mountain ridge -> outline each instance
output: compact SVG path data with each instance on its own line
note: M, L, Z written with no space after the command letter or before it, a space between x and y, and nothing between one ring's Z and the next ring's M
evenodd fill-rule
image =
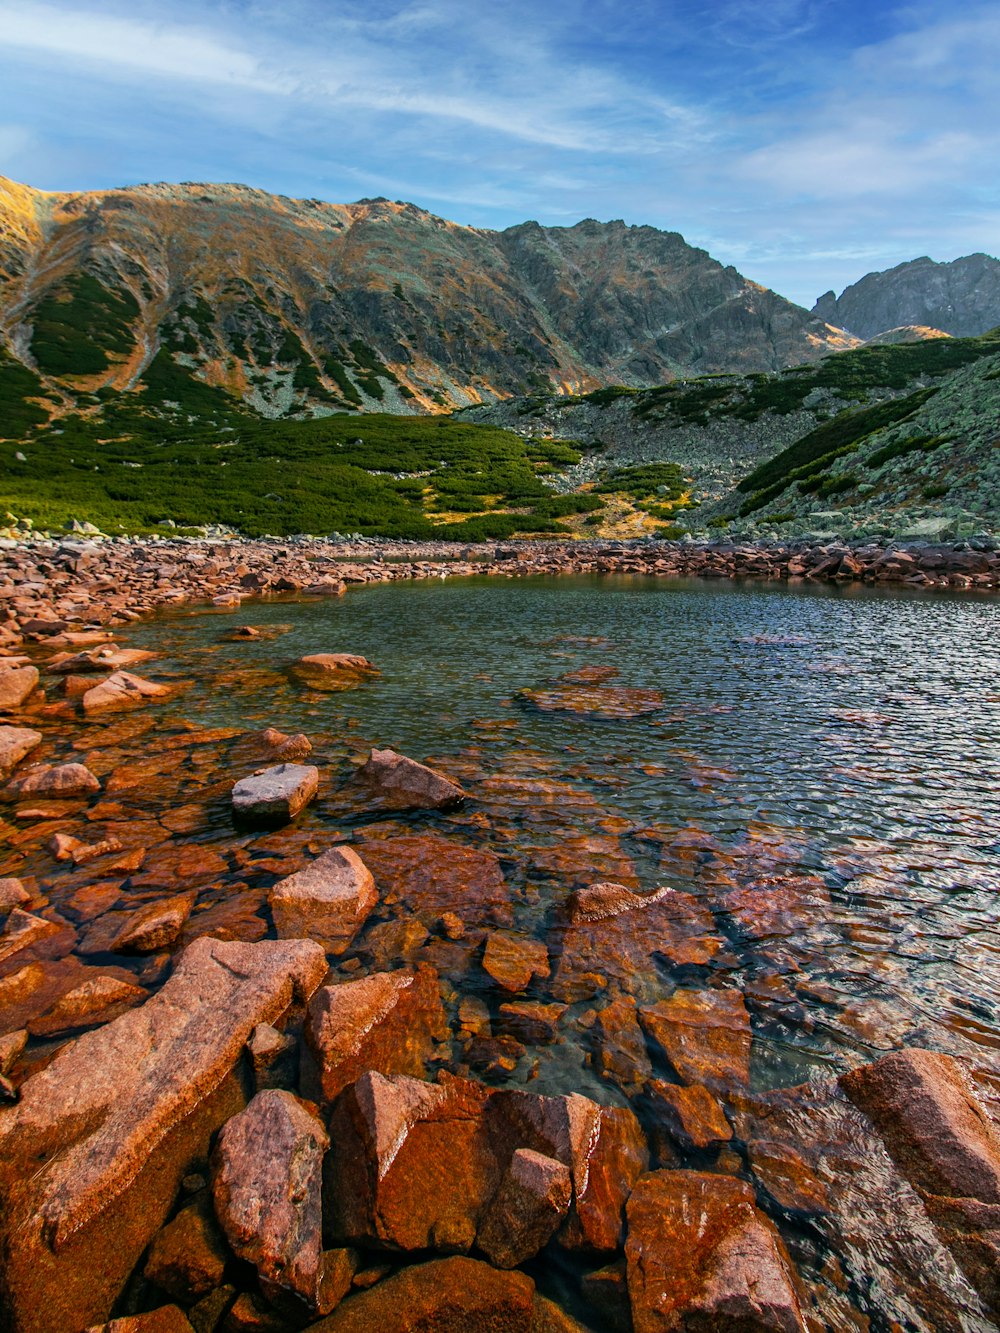
M951 261L937 262L925 255L882 271L872 272L845 288L838 298L832 290L820 297L813 308L813 315L838 325L867 340L902 326L928 326L958 337L978 337L1000 324L1000 260L980 251Z
M380 198L345 204L293 199L234 184L152 184L93 192L43 192L0 178L0 334L9 353L41 377L57 408L102 390L135 391L160 355L160 370L216 388L261 415L313 414L328 410L436 411L544 387L571 393L613 382L656 383L690 372L777 369L856 342L668 231L586 219L566 229L525 222L499 232L451 222L412 204Z

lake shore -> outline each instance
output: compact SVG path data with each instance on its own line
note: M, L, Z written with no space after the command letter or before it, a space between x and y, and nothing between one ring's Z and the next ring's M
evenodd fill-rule
M475 575L506 577L563 574L624 574L670 578L744 578L900 585L916 588L993 590L1000 587L1000 553L985 542L942 545L811 543L756 544L655 541L523 542L464 546L374 538L350 540L291 538L248 540L133 539L89 541L69 539L10 545L0 551L0 647L13 647L27 638L62 634L81 624L123 625L166 606L206 600L236 606L243 599L275 594L341 595L348 585Z

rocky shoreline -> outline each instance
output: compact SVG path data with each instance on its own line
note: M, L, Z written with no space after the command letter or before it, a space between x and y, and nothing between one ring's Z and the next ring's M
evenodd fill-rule
M921 588L993 590L1000 586L1000 551L988 540L943 545L800 543L675 542L648 540L613 542L529 542L467 546L373 539L268 539L256 540L157 540L51 541L7 545L0 550L0 645L61 632L79 623L124 624L161 607L208 600L236 606L242 599L268 594L338 595L348 585L415 579L481 575L510 577L563 574L622 574L674 578L748 578L898 585Z
M283 1333L306 1328L325 1333L650 1333L865 1328L867 1316L839 1256L876 1244L913 1328L995 1327L1000 1316L1000 1147L988 1085L950 1056L909 1048L800 1087L761 1090L750 1083L758 1007L802 1004L788 952L796 932L829 901L822 881L760 830L736 853L700 831L627 830L656 847L668 886L642 893L613 819L605 835L546 846L555 906L540 928L525 929L508 810L525 806L551 816L575 794L566 783L428 765L383 748L350 762L315 737L205 727L167 712L182 684L157 678L151 653L114 643L110 632L162 607L197 601L235 612L245 596L340 596L349 584L442 576L572 573L813 579L991 590L1000 578L1000 552L965 549L769 548L653 543L464 548L291 541L54 543L5 550L0 578L5 617L0 635L0 1126L0 1325L16 1333ZM531 705L614 719L656 703L607 683L609 666L569 672ZM532 1051L580 1043L605 1095L532 1092ZM377 662L333 651L304 657L290 669L303 690L377 688ZM777 968L741 989L726 972L735 949L775 949ZM832 1246L819 1277L790 1225L822 1230Z

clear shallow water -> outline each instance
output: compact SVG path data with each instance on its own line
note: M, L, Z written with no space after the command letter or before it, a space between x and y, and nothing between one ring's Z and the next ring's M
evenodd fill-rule
M767 1086L799 1080L815 1065L836 1069L914 1040L975 1058L993 1070L1000 1041L1000 953L995 931L1000 870L1000 608L995 601L826 589L805 594L771 586L566 578L558 580L469 580L353 589L340 601L250 603L232 616L182 613L136 628L128 643L155 648L162 667L192 682L179 708L202 725L274 725L362 753L369 743L440 762L476 792L477 781L495 774L569 784L554 806L503 803L495 839L472 826L471 839L509 856L571 836L615 840L644 887L693 884L633 830L703 830L725 850L759 848L760 876L819 875L831 895L828 908L779 944L803 975L836 993L836 1004L815 1003L809 1022L761 1029L755 1050L758 1081ZM615 667L615 684L658 689L665 706L648 717L625 721L535 712L519 703L517 693L589 664ZM378 682L346 693L319 695L287 680L280 669L306 653L362 652L382 669ZM234 623L288 629L276 639L231 644L218 641ZM773 940L742 951L736 984L772 964ZM531 930L531 902L523 902L520 923ZM615 863L597 858L595 880ZM496 802L479 803L488 819Z
M516 929L543 938L572 886L607 879L685 890L712 912L722 948L709 965L655 970L653 994L668 996L676 986L740 989L753 1027L752 1088L761 1094L824 1078L906 1044L932 1047L965 1059L985 1096L1000 1089L1000 948L996 929L1000 858L1000 604L991 599L830 588L801 591L770 585L563 578L556 580L470 580L355 588L341 600L248 603L234 614L182 611L133 628L126 641L159 653L148 674L190 682L170 713L200 725L306 731L330 783L328 794L299 821L305 832L356 836L361 846L413 830L496 852L512 892ZM874 1138L859 1141L841 1106L819 1098L764 1123L736 1097L729 1105L745 1153L759 1135L791 1144L838 1202L829 1215L808 1216L761 1193L811 1290L819 1328L994 1328ZM389 816L370 812L346 781L370 745L388 746L437 765L467 786L471 802L453 815ZM586 1000L570 1007L559 1041L528 1049L511 1070L472 1072L540 1092L580 1091L604 1101L626 1100L596 1069L591 1006ZM662 709L629 721L535 711L517 696L582 667L614 667L609 685L659 690ZM292 681L285 668L314 652L361 652L381 668L380 679L348 693L320 694ZM478 963L454 981L496 1009L497 996ZM224 800L195 841L233 838ZM535 1274L572 1307L578 1274ZM201 783L228 776L202 764L173 799L181 805ZM275 637L232 644L223 638L237 624L253 624ZM728 910L733 889L750 893L745 913ZM774 918L757 908L771 894L785 906ZM695 1153L679 1163L704 1170L712 1157ZM233 880L256 879L234 863ZM539 981L532 997L551 998Z

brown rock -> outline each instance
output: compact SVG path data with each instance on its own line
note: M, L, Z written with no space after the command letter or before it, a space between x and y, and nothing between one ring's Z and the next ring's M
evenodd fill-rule
M17 763L41 743L42 734L31 729L8 726L0 726L0 773L9 773Z
M599 1106L585 1098L573 1095L565 1098L569 1120L570 1162L574 1187L574 1208L560 1234L560 1240L567 1248L580 1249L593 1254L611 1254L619 1248L623 1232L624 1209L635 1182L648 1169L649 1159L645 1137L633 1112L627 1108Z
M436 973L429 967L377 974L340 985L321 987L310 1002L304 1036L318 1071L318 1097L329 1104L367 1069L384 1074L423 1075L435 1042L446 1037L447 1027ZM305 1087L310 1093L314 1090L307 1076Z
M175 1305L169 1305L145 1314L121 1317L99 1325L92 1326L84 1333L194 1333L191 1324L183 1312Z
M442 1333L532 1333L534 1284L523 1272L499 1272L485 1263L458 1256L409 1267L343 1302L330 1317L312 1326L310 1333Z
M984 1203L1000 1204L1000 1134L972 1093L957 1062L951 1056L919 1049L896 1052L841 1076L840 1087L876 1126L897 1166L912 1184L933 1195L974 1198Z
M171 692L170 687L145 680L125 671L116 671L104 681L88 690L82 697L82 704L85 715L92 716L108 712L129 710L155 700L168 697Z
M86 649L76 654L60 653L46 663L48 671L57 674L66 674L104 672L115 672L153 659L157 654L148 650L122 648L112 642Z
M33 769L11 785L10 792L18 796L65 798L88 796L101 790L101 784L94 774L84 765L77 763L70 763Z
M644 1037L637 1018L635 1001L631 997L619 996L597 1014L593 1029L595 1047L596 1067L602 1076L626 1091L640 1087L653 1075Z
M513 919L510 895L496 856L490 852L462 845L437 835L414 835L369 842L364 845L364 858L386 898L402 900L429 928L448 911L456 912L467 923L509 925Z
M805 1328L783 1244L772 1224L755 1207L752 1188L734 1177L685 1171L656 1171L639 1180L629 1201L626 1249L628 1284L635 1333L670 1333L707 1328L716 1333L803 1333Z
M364 656L344 653L321 653L302 657L291 669L292 675L311 689L337 692L354 688L363 682L379 675L378 669Z
M237 820L267 826L289 822L316 796L319 780L319 770L315 766L284 763L239 780L232 788L232 804L234 816Z
M379 900L372 873L352 848L338 846L327 850L302 870L281 880L271 888L269 900L278 938L309 938L321 943L328 952L338 955L346 950Z
M384 971L401 962L412 963L429 936L429 932L417 917L407 916L378 923L367 930L364 936L361 951L366 959L371 961L376 970Z
M571 1003L590 998L612 983L624 992L648 999L662 989L657 966L659 961L677 965L706 965L723 945L715 933L712 915L693 895L665 888L648 895L633 894L622 885L600 884L572 894L567 905L567 922L554 928L550 950L556 961L551 989L556 998Z
M465 800L465 793L459 785L427 766L387 749L372 749L366 763L359 771L359 777L385 807L395 809L450 809Z
M29 901L30 897L19 878L0 878L0 913L7 913L13 908L18 907Z
M660 711L664 705L664 698L657 690L597 684L575 684L569 680L547 688L520 690L516 697L522 704L542 712L567 712L575 715L595 717L612 720L629 720Z
M59 1000L40 1016L29 1023L29 1030L33 1036L55 1036L79 1028L108 1022L148 998L145 990L117 976L102 974L83 981L61 996Z
M195 892L177 895L166 902L158 902L134 912L112 915L124 917L124 923L107 946L111 952L126 954L147 954L170 948L176 943L198 896Z
M254 1029L247 1046L253 1069L255 1090L259 1092L267 1088L291 1087L295 1080L298 1070L298 1043L293 1036L281 1032L269 1024L259 1024Z
M29 1033L22 1028L0 1036L0 1074L5 1075L9 1073L26 1048Z
M567 1005L555 1003L549 1004L531 1001L501 1003L498 1012L498 1026L502 1032L528 1045L538 1045L551 1043L556 1039L558 1026L567 1009Z
M38 670L33 666L27 666L0 670L0 711L15 711L21 708L36 688L40 679Z
M221 1327L222 1333L292 1333L294 1326L261 1298L253 1293L241 1292L226 1314Z
M189 1305L221 1284L228 1256L224 1239L217 1225L209 1200L207 1195L183 1209L156 1235L144 1266L144 1276L176 1300Z
M293 762L305 758L313 749L312 743L304 733L285 734L274 728L268 728L261 735L261 743L271 758L279 759L283 762Z
M246 1108L224 1125L213 1153L213 1194L217 1217L235 1254L256 1267L264 1295L270 1297L274 1288L293 1293L309 1309L317 1313L320 1303L322 1240L321 1176L323 1155L330 1142L314 1107L285 1091L271 1089L258 1093Z
M646 1033L662 1047L678 1076L687 1084L703 1084L710 1088L723 1088L748 1084L751 1041L750 1024L742 994L733 990L687 990L678 988L670 998L638 1011Z
M748 1145L748 1153L753 1173L773 1199L786 1210L818 1214L830 1211L830 1199L825 1185L808 1166L800 1153L789 1145L774 1140L754 1139Z
M534 1302L534 1310L532 1326L532 1333L588 1333L587 1329L569 1315L559 1306L536 1292Z
M365 1073L340 1096L330 1119L331 1148L324 1185L327 1219L333 1235L343 1242L407 1250L438 1249L465 1251L472 1247L481 1213L496 1191L505 1165L497 1162L483 1112L490 1094L482 1084L452 1078L440 1085L405 1077L387 1078L378 1073Z
M514 1268L534 1256L551 1238L567 1212L572 1198L572 1186L569 1168L563 1163L529 1149L521 1148L514 1152L499 1188L486 1210L478 1228L476 1244L497 1268Z
M705 1087L669 1084L661 1080L651 1080L647 1089L653 1120L685 1150L710 1148L731 1141L732 1129L720 1104Z
M61 928L55 923L18 908L14 908L10 913L0 937L0 965L17 955L33 949L43 941L58 934Z
M524 936L520 936L494 930L487 938L483 959L483 968L502 989L515 993L525 990L533 978L546 978L549 974L548 952L543 942Z
M234 1072L250 1033L259 1022L277 1022L295 1000L304 1001L326 973L326 959L320 947L307 942L226 943L202 938L185 951L163 989L138 1008L77 1039L22 1085L20 1103L0 1116L0 1314L12 1333L47 1333L54 1328L78 1328L106 1317L126 1278L165 1219L190 1164L206 1151L209 1135L242 1104L242 1094Z

